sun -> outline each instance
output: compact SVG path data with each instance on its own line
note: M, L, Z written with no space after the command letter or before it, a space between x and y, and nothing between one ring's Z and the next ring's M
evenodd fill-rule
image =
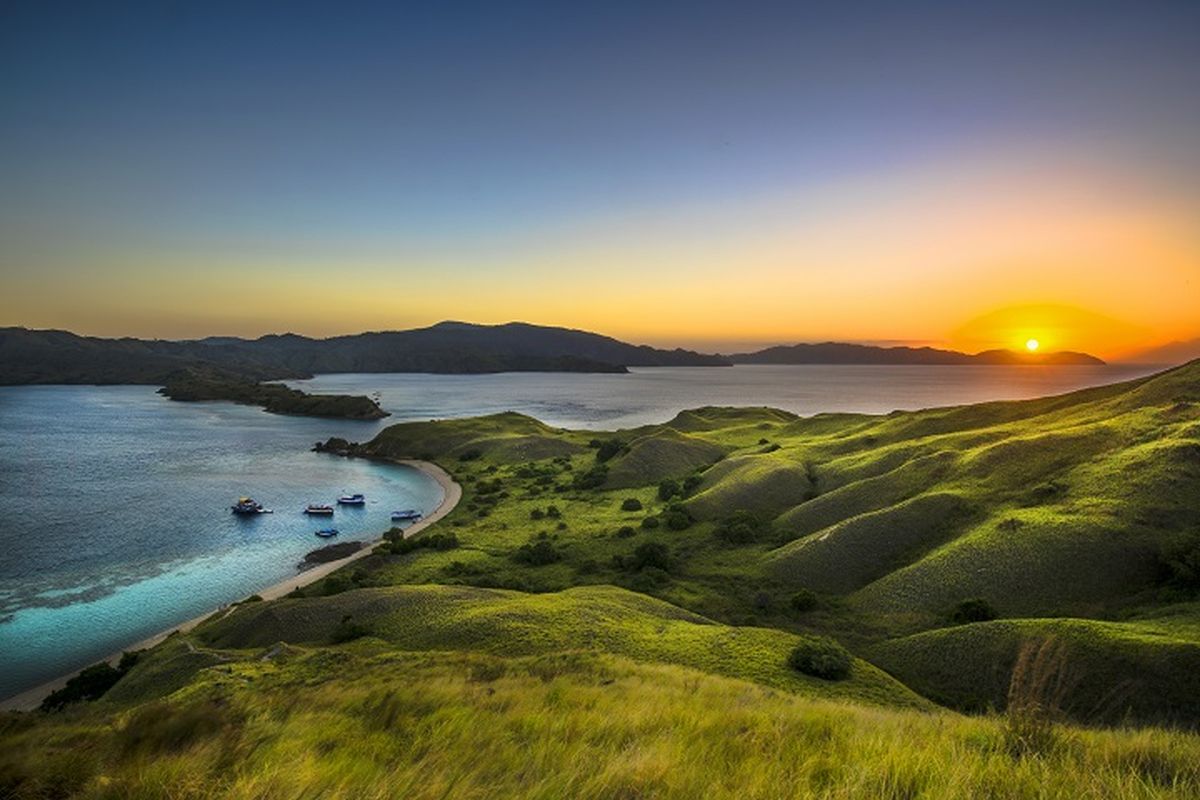
M1037 351L1040 345L1039 341L1035 338L1029 338L1025 343L1026 350L1032 353Z

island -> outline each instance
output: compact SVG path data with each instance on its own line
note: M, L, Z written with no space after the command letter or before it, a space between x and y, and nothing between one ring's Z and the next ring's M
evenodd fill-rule
M175 401L229 401L246 405L258 406L271 413L362 420L377 420L390 415L373 400L365 396L339 395L314 395L276 383L260 383L231 376L194 370L184 370L170 377L159 393Z

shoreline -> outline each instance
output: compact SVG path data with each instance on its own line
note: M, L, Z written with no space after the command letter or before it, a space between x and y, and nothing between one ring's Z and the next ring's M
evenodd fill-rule
M457 506L462 496L462 487L440 466L432 462L409 459L386 459L386 462L414 468L433 479L443 489L443 500L432 512L404 530L404 538L411 538L446 516ZM380 537L367 542L357 551L341 559L317 565L254 593L265 601L282 598L294 590L316 582L340 568L370 555L384 539ZM157 645L174 633L186 633L217 614L228 613L237 607L236 602L219 607L119 650L101 661L115 665L124 652L148 649ZM63 686L80 672L75 670L38 686L7 698L0 700L0 712L36 710L47 695Z

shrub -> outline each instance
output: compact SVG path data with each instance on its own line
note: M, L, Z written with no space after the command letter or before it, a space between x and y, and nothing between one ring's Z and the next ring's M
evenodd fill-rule
M690 527L693 521L691 517L683 507L682 505L674 504L663 515L665 523L669 529L677 531Z
M720 523L716 531L718 537L732 544L746 544L758 540L762 527L757 518L747 511L739 510L732 514Z
M63 687L49 694L42 702L40 707L42 711L56 711L71 703L95 700L104 694L123 677L124 672L104 662L87 667L66 682Z
M617 532L617 538L630 538L636 534L636 530L630 526L622 526Z
M789 656L788 663L794 669L802 673L827 680L842 680L849 676L852 666L852 656L838 643L825 637L809 637L796 646Z
M701 475L697 474L691 474L685 478L682 484L682 490L684 495L690 495L702 483L703 479Z
M813 591L806 589L801 589L792 595L790 602L791 606L795 611L803 613L815 609L819 604L819 600L817 596Z
M512 557L515 561L532 566L542 566L560 561L562 557L561 553L547 540L543 539L531 544L523 545L515 551Z
M596 457L597 463L602 463L607 461L619 454L625 448L625 443L619 439L610 439L600 442L597 448Z
M536 508L530 511L530 515L531 519L536 520L542 520L545 516L545 512L541 509Z
M988 621L998 618L999 614L993 606L982 598L972 598L961 602L956 606L951 616L953 622L957 624L963 624Z
M561 511L554 505L549 505L546 510L546 515L548 518L557 519L561 517L562 515Z
M692 524L692 520L685 512L677 511L669 511L665 516L667 527L672 530L678 531L687 529Z
M676 480L668 479L661 482L658 487L657 494L658 498L663 501L668 501L681 493L681 489L680 485Z
M621 511L634 512L643 510L643 504L636 498L626 498L621 505Z
M660 520L655 516L648 516L642 520L640 524L642 528L650 530L660 527Z
M669 573L671 564L670 553L666 545L658 542L647 542L638 546L634 551L629 566L636 571L651 567L657 568Z
M429 549L439 551L446 551L457 548L460 544L455 533L437 533L406 539L401 534L393 536L392 532L386 535L390 542L387 546L388 551L395 554L405 554L422 549ZM399 528L394 530L399 532Z
M598 463L585 472L577 474L573 478L571 486L576 489L581 490L599 488L604 484L607 479L608 470L606 464Z
M632 590L644 593L649 593L661 586L670 582L670 576L665 570L655 567L647 567L634 575L629 581L628 585Z

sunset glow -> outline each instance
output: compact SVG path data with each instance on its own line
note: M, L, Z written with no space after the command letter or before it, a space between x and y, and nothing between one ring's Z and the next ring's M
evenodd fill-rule
M1070 348L1110 358L1200 334L1200 114L1193 83L1200 61L1186 21L1107 8L1082 31L1071 16L1039 7L1036 26L1017 8L984 13L932 10L865 16L826 7L820 14L703 15L682 28L671 13L599 14L584 23L547 10L532 15L511 40L487 37L504 15L487 9L453 25L395 10L387 23L367 26L353 16L312 14L281 31L272 12L248 10L225 22L95 10L95 16L11 15L12 46L0 48L0 76L12 120L0 156L0 324L61 328L103 336L192 337L293 331L315 336L426 325L448 318L493 323L513 320L585 328L640 342L723 351L800 341L842 340L980 349L1020 347L1033 329L1044 352ZM246 32L211 53L181 46L200 30L218 39L235 28ZM1125 37L1138 56L1114 61L1099 30ZM715 59L711 43L725 41L731 24L739 33ZM402 48L390 37L400 29L419 32Z

